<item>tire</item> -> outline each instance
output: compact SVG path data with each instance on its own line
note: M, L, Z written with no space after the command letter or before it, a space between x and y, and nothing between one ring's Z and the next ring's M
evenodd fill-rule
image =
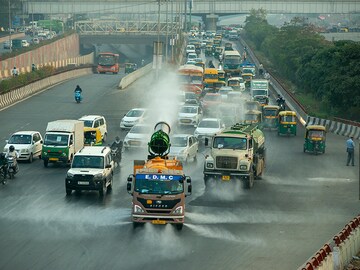
M33 162L33 154L31 153L29 157L29 158L28 162L31 163Z
M66 189L66 195L69 196L72 194L72 190L67 188Z
M204 182L205 186L207 186L209 178L207 175L204 175Z
M245 189L251 189L253 187L254 183L254 173L252 170L249 175L249 178L244 181L244 185Z
M104 182L102 188L99 189L99 196L102 197L103 197L106 192L107 188L106 189L106 185Z
M46 167L47 169L48 165L48 160L44 160L44 167Z
M111 193L113 184L113 175L111 175L111 178L110 183L107 187L107 188L106 192L109 193Z
M181 231L183 227L183 223L178 223L180 224L175 224L177 230L180 231Z

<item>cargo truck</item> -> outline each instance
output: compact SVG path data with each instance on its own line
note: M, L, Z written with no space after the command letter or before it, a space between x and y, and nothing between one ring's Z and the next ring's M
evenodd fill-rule
M84 122L77 120L57 120L48 123L45 134L44 141L42 148L42 157L45 167L48 167L48 163L55 163L60 162L69 165L71 162L75 153L79 150L83 148L84 144Z
M261 105L262 106L268 105L269 101L269 81L265 79L254 79L251 81L250 92L251 96L254 101L258 101Z
M127 180L127 192L132 195L132 219L134 227L142 223L163 224L163 225L168 223L173 224L181 231L185 220L185 197L191 194L192 185L190 177L184 174L181 160L167 158L170 151L170 140L168 135L170 132L170 128L168 124L164 122L160 122L155 125L155 130L148 144L149 154L147 160L135 160L133 174L130 174Z
M228 182L231 181L243 181L244 187L249 189L253 186L255 178L259 178L263 173L265 165L265 138L263 132L259 129L257 124L242 124L238 123L228 129L214 135L211 141L205 139L205 144L207 147L210 143L210 154L206 156L203 171L205 184L206 186L210 178L214 179L216 181Z

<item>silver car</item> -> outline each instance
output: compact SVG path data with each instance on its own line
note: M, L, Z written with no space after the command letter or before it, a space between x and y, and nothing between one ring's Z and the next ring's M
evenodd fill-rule
M175 134L177 135L173 135L170 139L171 145L170 150L169 157L174 157L179 160L186 162L191 161L189 160L195 161L197 160L197 156L199 145L199 143L196 137L190 134Z

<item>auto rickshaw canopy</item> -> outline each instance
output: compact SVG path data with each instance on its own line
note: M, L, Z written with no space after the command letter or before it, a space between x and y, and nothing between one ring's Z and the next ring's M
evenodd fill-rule
M305 138L307 138L311 140L325 140L326 134L326 130L325 126L319 125L310 125L306 126Z
M87 146L97 146L102 145L102 139L101 132L99 128L85 127L84 128L84 145Z
M296 120L296 112L292 111L282 111L280 112L279 113L279 121L283 123L294 123L298 122Z
M263 106L263 111L264 117L278 117L279 111L279 106L273 105L267 105Z

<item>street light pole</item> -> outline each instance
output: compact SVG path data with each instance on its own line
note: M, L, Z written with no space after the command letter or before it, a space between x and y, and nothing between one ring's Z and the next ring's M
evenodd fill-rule
M8 2L8 7L9 23L9 42L10 52L12 52L12 45L11 30L11 11L10 4L10 0Z
M169 44L168 39L168 0L166 0L166 20L165 18L166 22L166 35L165 44L166 42L165 47L165 63L167 63L168 59L168 42Z

